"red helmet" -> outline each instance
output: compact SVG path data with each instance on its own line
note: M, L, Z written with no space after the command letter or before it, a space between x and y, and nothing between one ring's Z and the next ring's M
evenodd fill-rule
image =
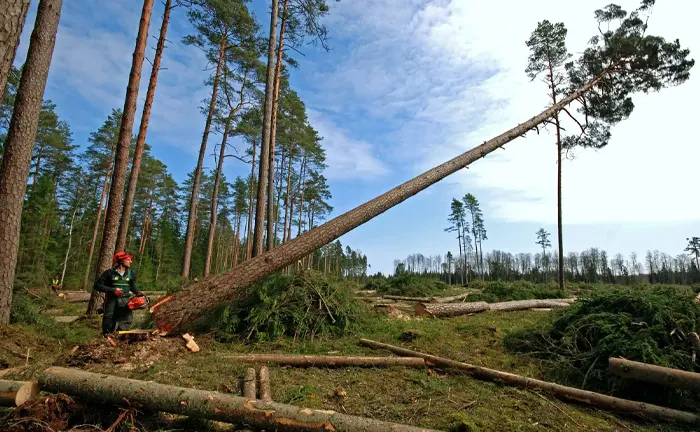
M113 258L113 264L117 264L117 263L126 259L131 259L134 257L133 256L125 252L121 251L115 254Z

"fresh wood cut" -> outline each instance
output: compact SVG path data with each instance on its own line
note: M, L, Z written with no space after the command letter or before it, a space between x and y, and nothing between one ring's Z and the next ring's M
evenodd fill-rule
M267 366L261 366L259 373L259 392L260 396L259 399L266 403L270 403L272 400L271 396L270 381L269 371Z
M399 355L423 358L427 365L456 369L465 372L478 379L501 382L510 385L527 389L538 388L544 390L561 399L600 407L615 412L624 412L667 421L689 424L700 425L700 417L693 413L685 412L646 403L628 400L593 392L570 387L482 367L415 351L391 345L366 339L360 339L360 344L376 349L384 349Z
M256 399L256 372L254 368L247 368L244 373L243 386L243 397L250 399Z
M248 354L246 355L226 355L225 358L241 362L252 363L270 363L290 366L311 367L315 366L336 367L356 366L363 367L394 366L423 367L426 364L422 358L400 357L383 357L349 356L311 355L258 354Z
M316 410L273 402L269 403L212 391L184 388L152 382L130 379L60 367L50 367L40 374L39 382L43 390L64 393L76 397L105 404L134 407L232 423L244 422L257 428L282 431L341 432L433 432L433 430L338 413L327 410Z
M659 384L667 387L679 389L700 390L700 374L692 372L677 369L658 366L640 362L633 361L621 358L609 358L609 371L613 374L625 378L652 383Z
M16 407L20 406L26 402L37 397L40 391L39 386L37 382L23 381L0 380L0 406L5 406Z

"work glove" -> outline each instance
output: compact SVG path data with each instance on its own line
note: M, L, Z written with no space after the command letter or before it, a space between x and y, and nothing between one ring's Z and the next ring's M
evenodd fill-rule
M116 290L115 288L114 295L117 297L121 297L123 295L123 291L121 289L117 288Z

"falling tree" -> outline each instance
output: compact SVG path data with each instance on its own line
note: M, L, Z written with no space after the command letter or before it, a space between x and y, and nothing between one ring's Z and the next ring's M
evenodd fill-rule
M18 253L20 228L23 200L27 186L34 140L36 136L44 91L54 49L62 2L61 0L40 0L34 28L30 39L30 43L18 90L3 154L0 177L0 238L3 243L5 252L0 255L0 325L5 325L9 323L16 263Z
M693 61L687 59L690 51L681 48L678 41L669 43L659 36L643 36L633 33L629 34L623 29L630 29L637 16L622 22L618 37L604 39L599 46L592 47L589 56L599 61L589 61L578 77L588 76L588 80L553 106L498 136L424 173L280 246L274 250L254 258L225 273L191 285L152 308L158 327L164 331L178 330L189 324L203 313L226 301L241 301L249 296L248 285L263 278L271 272L286 266L400 203L449 175L492 152L540 125L573 102L590 93L603 94L601 86L606 85L605 94L629 95L634 92L656 88L664 83L680 83L687 80ZM638 85L638 78L647 77L648 85ZM645 0L641 10L654 1Z
M144 0L132 63L127 87L122 119L120 126L118 142L115 153L115 159L103 230L103 234L97 264L97 276L111 267L116 244L117 235L122 207L128 160L140 80L153 4L153 0ZM101 305L104 297L97 290L93 290L86 313L94 314Z
M565 42L567 30L563 23L553 23L546 20L540 22L530 38L526 43L531 52L526 70L528 77L532 80L543 74L543 80L547 85L552 105L556 105L558 101L565 93L565 77L564 64L571 57L566 48ZM562 140L560 119L558 113L553 116L553 121L556 133L557 159L557 191L558 261L558 281L560 289L564 289L564 283L562 211Z

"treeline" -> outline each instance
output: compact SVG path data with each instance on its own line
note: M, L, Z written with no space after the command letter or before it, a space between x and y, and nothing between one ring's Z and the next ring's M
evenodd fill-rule
M282 25L272 27L271 36L279 29L277 37L265 38L245 2L198 1L176 2L185 7L194 31L182 41L202 49L217 67L205 83L212 89L204 110L206 120L198 163L180 185L163 162L154 157L146 140L148 117L154 98L158 68L172 3L167 1L148 94L138 133L126 138L128 157L121 146L127 109L133 122L135 106L129 106L129 88L125 109L113 109L100 128L91 133L86 143L74 143L69 125L59 118L54 104L46 99L40 109L37 133L31 144L31 164L28 177L16 184L27 188L21 207L21 219L14 287L47 286L51 277L58 274L64 289L90 289L95 275L101 271L100 257L112 255L116 247L133 253L141 289L174 289L186 278L224 272L262 252L298 236L322 222L332 212L331 193L323 172L326 158L321 136L308 121L305 105L289 84L289 68L297 66L284 47L299 49L307 35L324 45L326 30L318 20L328 11L323 0L285 1L279 16ZM366 273L368 257L336 240L300 260L294 268L315 269L340 276L359 276ZM23 69L11 68L0 106L0 158L4 158L14 114L22 111L18 103ZM215 166L207 171L202 166L209 136L219 135L214 146ZM236 171L247 173L228 180L223 172L224 162L238 164ZM105 226L115 210L118 231ZM269 48L274 55L267 66L260 60ZM267 104L267 94L274 94L273 104ZM273 80L266 79L271 66Z
M636 283L685 284L700 283L700 273L695 252L673 256L656 250L647 252L644 257L639 257L634 251L626 257L619 253L610 256L604 249L590 248L579 253L570 251L564 258L564 273L566 281L594 283L598 282L627 284ZM444 255L432 255L412 254L403 259L394 259L394 273L398 275L407 273L439 278L448 283L466 283L476 279L510 281L524 280L534 282L552 282L557 280L559 256L556 252L534 253L513 253L495 250L484 254L483 275L472 270L478 267L476 255L471 254L464 260L456 259L452 253L448 252Z

